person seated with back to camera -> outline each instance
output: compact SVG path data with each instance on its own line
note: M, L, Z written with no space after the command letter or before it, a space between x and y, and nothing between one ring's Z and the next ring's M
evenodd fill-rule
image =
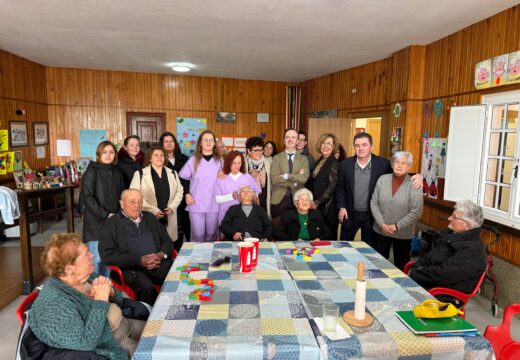
M302 188L295 192L293 196L293 201L296 209L285 211L282 215L280 225L274 229L274 238L277 240L326 240L331 239L333 235L324 220L323 216L319 210L312 209L311 205L313 201L313 195L308 189Z
M226 213L221 224L221 230L228 240L242 241L246 238L251 237L258 238L262 240L267 240L271 239L272 233L272 226L265 209L260 206L253 203L254 193L250 186L244 185L239 187L239 196L240 204L231 206Z
M121 268L126 283L136 292L137 300L153 305L158 295L155 285L161 285L169 271L173 262L171 257L173 249L173 243L165 228L152 213L142 211L143 203L143 197L140 191L136 189L126 189L121 196L121 209L117 214L106 221L102 234L99 249L102 262L106 265L113 265Z
M449 218L448 230L443 231L433 245L432 249L421 257L410 270L409 276L427 290L436 287L447 287L465 293L470 293L475 287L481 275L486 269L487 264L485 247L480 237L481 227L484 221L482 208L469 199L456 202L454 211Z

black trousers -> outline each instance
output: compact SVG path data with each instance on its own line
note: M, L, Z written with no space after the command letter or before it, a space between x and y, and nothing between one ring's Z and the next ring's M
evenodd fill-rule
M153 306L158 295L155 285L162 285L166 276L168 273L173 262L170 258L162 262L159 268L149 270L145 268L133 269L127 269L122 271L126 283L136 292L136 300L145 302L152 306Z
M379 234L376 232L373 233L374 243L374 249L384 257L387 259L389 258L390 248L393 247L394 265L401 270L403 270L405 265L410 261L411 239L399 239Z
M289 189L285 194L280 203L275 205L273 203L271 206L271 215L273 219L277 218L281 216L284 211L290 210L295 208L292 197L292 191Z
M348 219L344 219L341 226L340 240L345 240L352 241L360 228L361 230L361 236L362 240L371 246L373 246L373 220L370 212L359 212L353 211L352 214L348 213Z

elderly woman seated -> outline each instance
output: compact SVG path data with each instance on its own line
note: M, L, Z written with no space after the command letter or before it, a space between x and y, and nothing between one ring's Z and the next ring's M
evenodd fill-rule
M293 201L296 208L282 213L280 225L274 231L274 238L277 240L318 240L322 239L326 240L331 239L333 235L326 224L320 211L312 209L311 205L313 201L313 195L307 188L302 188L293 195Z
M41 256L42 267L49 277L32 306L29 324L36 337L45 344L54 348L92 352L110 359L128 359L134 352L144 327L145 321L124 318L121 308L123 298L120 292L114 289L109 279L93 273L94 267L92 254L76 234L54 234L46 245Z
M231 239L239 241L249 237L253 237L261 239L271 239L272 229L270 221L265 210L261 207L253 203L254 196L255 192L248 186L241 186L239 189L239 196L240 204L231 206L226 213L221 224L221 231L229 241Z
M486 269L486 253L484 245L480 237L481 226L484 220L482 208L470 200L463 200L456 203L455 209L449 219L448 230L444 231L433 245L432 249L416 262L409 273L410 277L426 289L437 287L447 287L465 293L470 293L476 285L480 276Z

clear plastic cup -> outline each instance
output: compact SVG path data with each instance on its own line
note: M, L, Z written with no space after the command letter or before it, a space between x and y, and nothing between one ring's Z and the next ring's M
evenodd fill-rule
M337 320L339 313L339 307L337 304L333 303L323 303L322 306L324 327L325 331L333 332L336 331L337 321Z

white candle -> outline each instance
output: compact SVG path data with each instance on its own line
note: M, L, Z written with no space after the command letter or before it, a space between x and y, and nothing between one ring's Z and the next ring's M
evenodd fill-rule
M358 320L364 320L365 318L365 312L366 290L366 282L357 280L356 282L355 297L355 302L354 317Z

